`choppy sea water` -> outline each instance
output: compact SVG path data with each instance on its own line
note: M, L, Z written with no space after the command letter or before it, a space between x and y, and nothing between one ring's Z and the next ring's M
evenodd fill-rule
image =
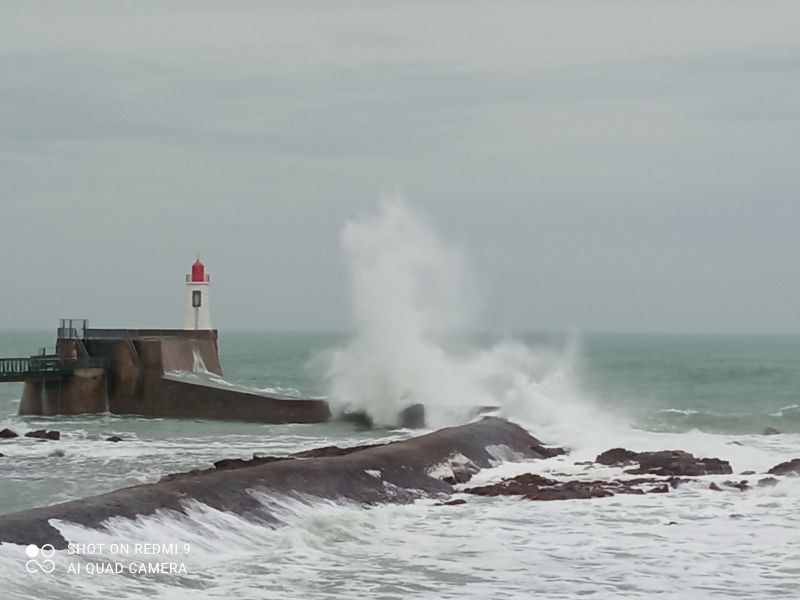
M425 500L409 506L362 507L309 498L306 502L276 498L284 525L275 529L195 505L187 518L169 514L115 523L104 533L64 523L58 527L74 543L175 544L186 574L160 575L66 572L78 558L59 552L54 559L59 576L26 573L23 547L0 545L0 582L6 598L192 597L241 598L456 598L530 597L563 598L796 598L800 574L800 479L784 479L778 486L745 492L708 490L709 481L729 478L708 477L667 494L616 497L589 501L532 502L510 498L467 498L467 505L440 508ZM527 395L507 390L519 412L509 415L545 441L572 447L572 455L526 464L507 463L476 475L479 482L523 472L566 473L575 477L616 477L620 471L575 465L613 446L635 449L680 449L730 460L736 474L749 469L761 473L781 461L800 457L800 336L706 336L604 335L583 337L566 374L570 386L544 384ZM169 472L205 467L222 457L250 457L253 453L282 454L328 444L344 445L412 436L408 430L364 431L343 423L281 426L119 417L110 415L21 419L15 416L21 385L0 384L0 426L23 431L41 428L61 430L62 442L41 442L25 439L0 443L0 514L40 506L158 479ZM226 382L298 396L325 394L315 355L344 341L339 334L223 333L220 344ZM23 355L52 342L52 332L5 332L0 335L0 355ZM563 341L540 336L516 336L530 346L560 347ZM785 432L777 436L759 435L766 425ZM119 445L103 441L112 433L125 438Z

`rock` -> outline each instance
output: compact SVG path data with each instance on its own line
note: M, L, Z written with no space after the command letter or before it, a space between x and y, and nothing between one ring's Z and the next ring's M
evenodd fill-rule
M292 460L288 457L274 457L270 456L266 457L254 457L251 459L224 459L214 462L214 470L228 470L254 466L264 464L286 460Z
M574 499L586 499L608 497L618 494L628 494L641 495L647 492L637 486L648 484L660 484L650 488L647 493L662 493L669 491L668 485L660 480L652 478L642 478L623 480L584 481L580 480L566 481L559 481L534 474L524 474L494 484L463 490L467 493L486 496L520 495L529 500L544 501Z
M722 490L715 482L711 482L709 485L709 489L715 491L722 491Z
M298 458L311 458L332 457L343 456L368 449L383 445L384 444L369 444L343 448L336 446L328 446L295 453L291 456Z
M622 448L613 448L602 453L596 457L595 462L601 464L610 466L631 463L636 461L638 453Z
M419 403L407 407L401 411L399 416L400 426L405 428L416 429L423 428L425 425L425 408L423 404Z
M25 437L38 439L43 440L60 440L60 432L55 430L51 431L47 431L43 429L39 430L31 431L25 434Z
M63 457L65 456L65 452L63 450L59 449L48 454L48 457L54 457L58 458Z
M731 441L727 444L739 446L741 446L745 445L738 441Z
M732 474L731 465L726 461L715 458L703 458L699 459L684 451L677 450L675 451L643 452L636 455L636 459L639 463L639 468L631 469L624 471L630 474L647 474L665 476L697 476L713 474Z
M762 435L778 435L782 433L778 430L772 427L767 426L764 430L763 429Z
M0 458L4 457L5 455L1 453L0 454Z
M577 487L570 489L561 488L559 489L548 489L525 495L524 498L528 500L539 501L567 500L572 499L587 499L603 497L610 497L615 494L599 487L595 488L587 487Z
M2 429L4 430L0 430L0 439L10 439L15 438L20 436L15 432L7 428Z
M548 487L556 485L558 482L554 480L546 478L537 474L523 474L513 478L504 480L498 483L468 489L464 492L482 496L522 495L538 491L540 487Z
M757 487L773 487L779 483L779 480L774 477L767 477L760 479L757 483Z
M744 480L738 481L740 482L726 481L725 480L724 485L744 491L750 489L749 483Z
M105 441L109 442L113 442L115 443L123 441L121 440L123 439L119 436L114 435L106 439Z
M771 475L800 475L800 459L793 459L793 460L778 464L769 470L767 473Z
M755 471L749 470L745 471L744 471L739 475L745 476L752 475L756 474Z
M590 466L594 464L594 461L580 461L573 464L576 466Z
M451 500L435 504L435 506L452 506L466 504L466 500L462 499L455 499Z
M564 455L568 454L568 450L564 448L558 447L550 447L539 444L530 448L536 450L540 454L542 458L551 458L557 456Z

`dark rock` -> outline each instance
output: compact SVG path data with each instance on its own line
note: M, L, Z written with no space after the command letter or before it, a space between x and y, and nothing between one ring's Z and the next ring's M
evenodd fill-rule
M574 465L579 466L589 466L594 464L594 462L592 461L578 461L580 462L575 462Z
M63 457L65 456L65 452L63 450L59 449L53 451L48 454L49 457L54 457L58 458Z
M675 525L679 524L678 523L674 521L671 521L667 523L668 526Z
M0 439L10 439L15 438L20 436L15 432L7 428L3 428L5 429L0 430Z
M358 452L383 445L384 444L369 444L343 448L335 446L329 446L295 453L290 456L300 458L310 458L333 457L343 456Z
M119 436L114 435L106 439L105 441L117 443L122 441L122 438Z
M406 428L417 429L425 427L425 408L423 404L417 403L406 408L401 411L399 417L400 426Z
M599 481L559 481L534 474L524 474L493 484L464 490L465 492L485 496L520 495L529 500L543 501L573 499L586 499L608 497L618 494L628 494L641 495L646 493L640 486L646 484L661 484L650 488L649 493L663 493L669 490L668 486L660 480L652 478L640 478L627 480Z
M773 487L779 483L779 480L774 477L767 477L760 479L757 483L757 487Z
M269 457L254 457L251 459L224 459L214 462L214 470L227 470L248 467L285 460L290 460L290 457Z
M715 482L711 482L709 485L709 489L715 491L722 491L722 490Z
M46 440L60 440L60 431L47 431L43 429L27 432L24 437Z
M480 469L473 464L469 463L467 464L451 464L450 468L452 472L452 476L446 476L441 478L441 480L452 485L460 484L468 482Z
M452 486L427 474L458 455L481 468L491 467L496 459L487 449L502 446L522 460L536 459L536 454L529 447L537 442L521 427L497 418L487 418L463 426L449 427L420 436L341 456L275 461L246 468L225 469L180 476L152 484L140 484L99 495L13 513L0 513L0 543L52 545L57 549L67 548L67 540L52 523L64 521L94 529L100 528L111 519L135 519L174 510L190 519L189 504L195 501L217 510L268 523L279 523L281 517L273 505L263 502L251 492L259 489L270 496L299 498L313 497L366 506L388 503L407 504L422 498L448 499L454 491ZM367 471L381 471L381 478L368 476Z
M772 427L767 426L764 430L763 429L762 435L778 435L782 433L778 430Z
M340 416L340 420L351 423L361 428L368 429L373 428L374 424L372 418L366 413L362 411L356 412L345 412Z
M754 475L756 471L748 470L747 471L743 471L740 475L746 476L749 475Z
M800 475L800 459L793 459L793 460L778 464L769 470L767 474L774 475Z
M468 489L464 492L477 495L486 496L515 495L522 495L538 491L539 487L547 487L557 485L557 481L549 479L537 474L523 474L513 478L504 480L498 483Z
M740 482L726 481L725 480L724 485L744 491L750 489L749 483L744 480L738 481Z
M451 500L435 504L435 506L452 506L466 504L466 500L462 499L455 499Z
M568 450L560 447L550 447L542 445L538 445L531 448L535 450L544 458L551 458L557 456L564 455L568 454Z
M727 444L739 446L741 446L745 445L738 441L731 441Z
M0 458L4 457L5 455L1 453L0 454Z
M731 465L726 461L715 458L704 458L698 459L691 454L683 451L675 451L644 452L636 454L636 459L639 463L639 468L631 469L624 471L630 474L648 474L666 476L697 476L713 474L732 474Z
M613 448L602 453L596 457L595 462L601 464L611 466L631 463L636 461L638 453L622 448Z
M610 497L615 494L611 491L600 486L575 482L569 482L571 483L555 488L544 489L524 496L526 500L541 501L566 500L575 499L590 499L595 498Z
M668 493L670 489L668 485L667 484L663 484L652 488L647 491L647 493Z

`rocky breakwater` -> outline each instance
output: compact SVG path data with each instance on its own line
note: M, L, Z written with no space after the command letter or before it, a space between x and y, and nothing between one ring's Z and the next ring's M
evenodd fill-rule
M405 503L424 497L448 499L458 483L468 481L474 473L508 459L530 460L547 458L564 450L547 447L520 427L501 419L489 417L463 426L446 428L429 434L398 442L345 449L328 447L281 457L256 456L251 460L221 460L212 468L169 476L156 483L133 486L109 493L55 505L0 516L0 541L21 544L52 544L57 548L65 548L68 542L51 523L58 521L70 522L93 528L103 528L111 518L134 518L169 511L191 515L190 505L197 502L267 523L278 523L261 495L304 498L313 497L345 500L366 505L381 503Z

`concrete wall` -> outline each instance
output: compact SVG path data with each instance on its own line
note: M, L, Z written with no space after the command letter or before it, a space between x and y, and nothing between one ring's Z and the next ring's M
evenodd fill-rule
M156 381L148 380L141 404L142 414L165 417L234 420L271 423L311 423L326 422L331 418L327 403L322 400L291 400L271 398L242 390L218 388L214 386L182 381L166 377Z
M108 411L108 387L105 368L81 368L75 370L69 378L64 380L50 380L44 381L38 380L26 381L19 411L19 415L43 415L47 416L65 414L103 413Z
M110 359L110 368L81 368L61 381L27 381L20 406L20 415L43 415L111 412L115 414L131 414L168 417L237 420L277 423L296 422L301 423L324 422L331 418L327 403L320 400L290 400L266 397L258 393L175 379L169 373L190 372L201 366L211 373L222 375L218 352L216 331L147 330L87 330L87 337L81 342L70 340L57 340L57 354L66 357L85 355Z

